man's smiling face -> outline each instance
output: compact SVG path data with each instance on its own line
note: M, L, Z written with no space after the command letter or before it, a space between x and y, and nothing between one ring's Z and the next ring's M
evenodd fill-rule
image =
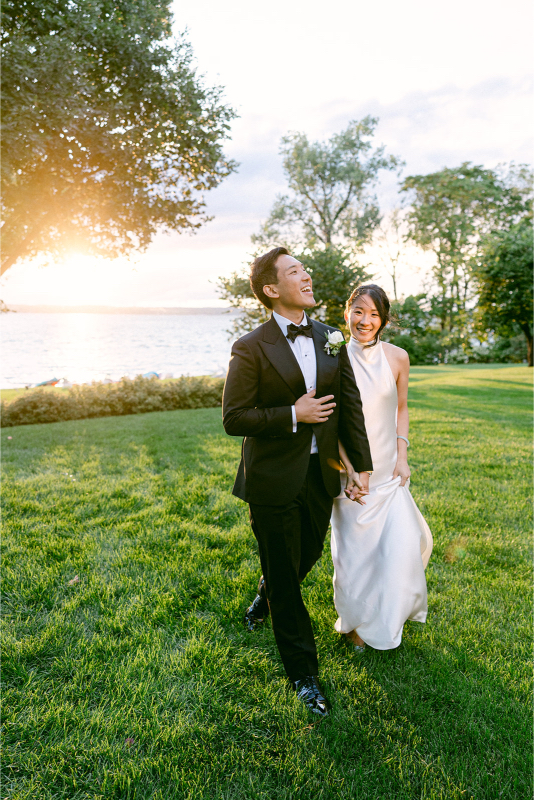
M271 299L275 310L281 309L292 310L311 308L316 305L312 289L312 279L299 261L290 255L280 255L276 262L278 282L264 287L264 291Z

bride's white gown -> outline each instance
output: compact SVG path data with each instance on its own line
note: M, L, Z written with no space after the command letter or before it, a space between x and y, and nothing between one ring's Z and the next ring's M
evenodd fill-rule
M401 642L403 626L407 619L425 622L427 614L427 591L424 571L431 554L433 542L430 530L409 492L409 482L400 487L400 477L392 478L397 458L397 387L381 343L366 349L352 337L347 349L361 395L366 427L374 468L369 485L370 492L363 506L346 498L343 492L334 500L331 543L334 566L334 602L339 617L335 625L337 632L346 633L355 629L362 639L373 648L384 650L397 647Z

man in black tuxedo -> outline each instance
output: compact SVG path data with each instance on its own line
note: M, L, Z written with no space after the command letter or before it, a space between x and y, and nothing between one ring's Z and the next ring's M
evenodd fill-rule
M324 717L330 708L318 681L317 653L310 619L301 597L300 584L321 555L334 501L340 490L338 438L357 472L373 471L359 392L344 345L336 355L328 352L327 333L336 329L306 317L305 310L315 306L311 279L303 267L285 248L278 247L253 262L250 280L255 296L274 313L269 321L239 339L233 346L223 399L223 423L227 434L244 437L241 460L232 493L249 504L251 525L258 543L263 573L256 598L244 616L247 629L254 630L270 612L279 654L295 691L310 710ZM365 492L358 480L349 490Z

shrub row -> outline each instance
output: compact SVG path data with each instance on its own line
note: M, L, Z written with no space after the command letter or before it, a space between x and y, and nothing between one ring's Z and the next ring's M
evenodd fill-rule
M443 334L433 331L427 331L422 334L415 332L401 333L389 332L382 338L404 349L409 353L411 366L444 363L523 363L527 361L527 351L526 340L523 334L510 338L498 337L490 344L486 343L482 345L460 348L447 334Z
M224 380L220 378L202 377L182 377L176 380L163 382L155 378L145 378L140 376L134 379L123 378L120 382L109 384L97 383L75 386L67 390L52 390L38 389L30 390L10 402L2 402L2 427L110 416L116 416L168 410L216 407L221 405Z

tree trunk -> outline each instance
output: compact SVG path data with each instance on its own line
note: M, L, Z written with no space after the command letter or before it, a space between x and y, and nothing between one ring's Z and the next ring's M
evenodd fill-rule
M527 342L527 352L528 366L533 367L533 334L529 324L525 324L521 326L526 338Z
M4 275L18 259L22 257L24 251L22 248L18 251L20 252L10 253L2 260L0 267L0 277Z
M22 240L10 247L4 248L0 268L0 276L2 276L18 261L28 256L31 250L31 246L36 235L40 232L43 225L39 224L29 231ZM9 238L10 229L6 238L6 229L2 227L4 241Z
M445 331L446 327L447 316L446 289L442 289L441 296L440 322L440 330L442 333Z

